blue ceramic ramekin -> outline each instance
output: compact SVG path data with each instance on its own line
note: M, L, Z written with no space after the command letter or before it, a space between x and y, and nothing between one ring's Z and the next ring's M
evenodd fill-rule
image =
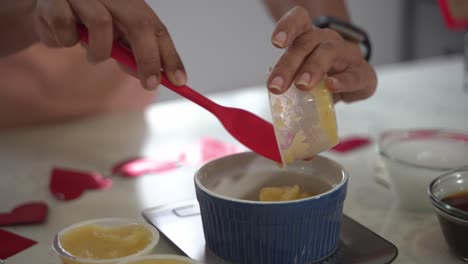
M196 193L200 206L206 245L213 253L230 262L244 264L297 264L317 262L331 255L338 248L343 206L345 200L348 178L347 173L339 164L327 158L319 156L308 162L300 162L284 168L279 168L277 164L249 152L219 158L206 164L195 175ZM261 202L256 199L261 187L292 185L296 184L310 192L319 194L303 200L276 202Z

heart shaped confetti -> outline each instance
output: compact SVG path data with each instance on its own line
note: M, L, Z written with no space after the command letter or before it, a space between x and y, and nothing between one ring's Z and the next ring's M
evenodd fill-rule
M130 177L130 178L152 173L161 173L165 172L170 171L179 167L180 166L179 162L174 161L160 162L149 158L141 157L137 157L120 162L113 167L112 172L114 175L119 175L125 177Z
M224 156L242 152L246 150L242 147L237 145L230 144L213 138L205 137L207 138L202 138L197 142L191 146L189 146L187 150L179 156L179 161L186 164L193 165L199 165Z
M38 243L33 240L29 239L13 233L0 229L0 259L6 259L32 246Z
M359 149L371 143L371 141L368 137L358 136L353 136L355 137L350 137L340 140L340 143L331 149L332 150L337 152L344 153Z
M44 222L47 216L48 208L47 204L43 202L31 202L23 204L16 207L10 212L0 213L0 226L16 225L25 224L32 224Z
M468 18L466 14L462 15L458 15L463 13L463 1L438 0L439 7L443 18L446 25L449 29L454 31L457 30L466 30L468 27ZM457 14L457 10L459 14Z
M104 177L98 173L90 172L79 171L61 168L54 168L52 172L50 183L50 191L57 199L64 200L72 200L77 198L81 196L84 191L89 190L102 190L110 188L112 184L112 180Z

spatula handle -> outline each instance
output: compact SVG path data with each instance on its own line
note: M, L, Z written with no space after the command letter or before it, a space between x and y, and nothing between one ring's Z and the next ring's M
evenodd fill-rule
M188 99L211 112L216 115L218 111L222 107L196 91L186 85L178 87L172 84L168 79L165 73L161 71L161 84L176 93ZM137 65L133 55L131 51L121 46L119 43L115 42L112 48L111 57L120 63L136 71L137 71ZM86 27L82 25L78 25L78 31L81 39L84 43L89 44L88 32Z

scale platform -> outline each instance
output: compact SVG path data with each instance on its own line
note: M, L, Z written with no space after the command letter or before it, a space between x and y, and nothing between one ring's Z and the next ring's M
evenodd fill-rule
M212 253L205 245L204 237L199 206L195 199L186 201L150 208L143 211L143 217L160 231L161 235L167 238L183 254L204 264L230 264ZM358 223L347 216L343 216L342 229L340 237L340 245L337 251L330 257L320 262L320 264L380 264L391 263L398 256L398 249L391 243Z

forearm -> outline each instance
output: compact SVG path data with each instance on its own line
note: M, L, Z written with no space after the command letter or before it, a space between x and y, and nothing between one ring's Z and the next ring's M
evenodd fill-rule
M35 0L16 0L14 1L3 1L0 7L0 33L2 37L2 41L0 43L0 57L9 55L17 52L29 46L37 41L37 39L34 28L33 23L34 16Z
M308 10L312 20L320 16L324 15L333 16L341 19L347 21L351 20L350 19L345 2L345 0L263 0L266 6L270 12L273 18L277 21L288 11L295 6L301 6Z

